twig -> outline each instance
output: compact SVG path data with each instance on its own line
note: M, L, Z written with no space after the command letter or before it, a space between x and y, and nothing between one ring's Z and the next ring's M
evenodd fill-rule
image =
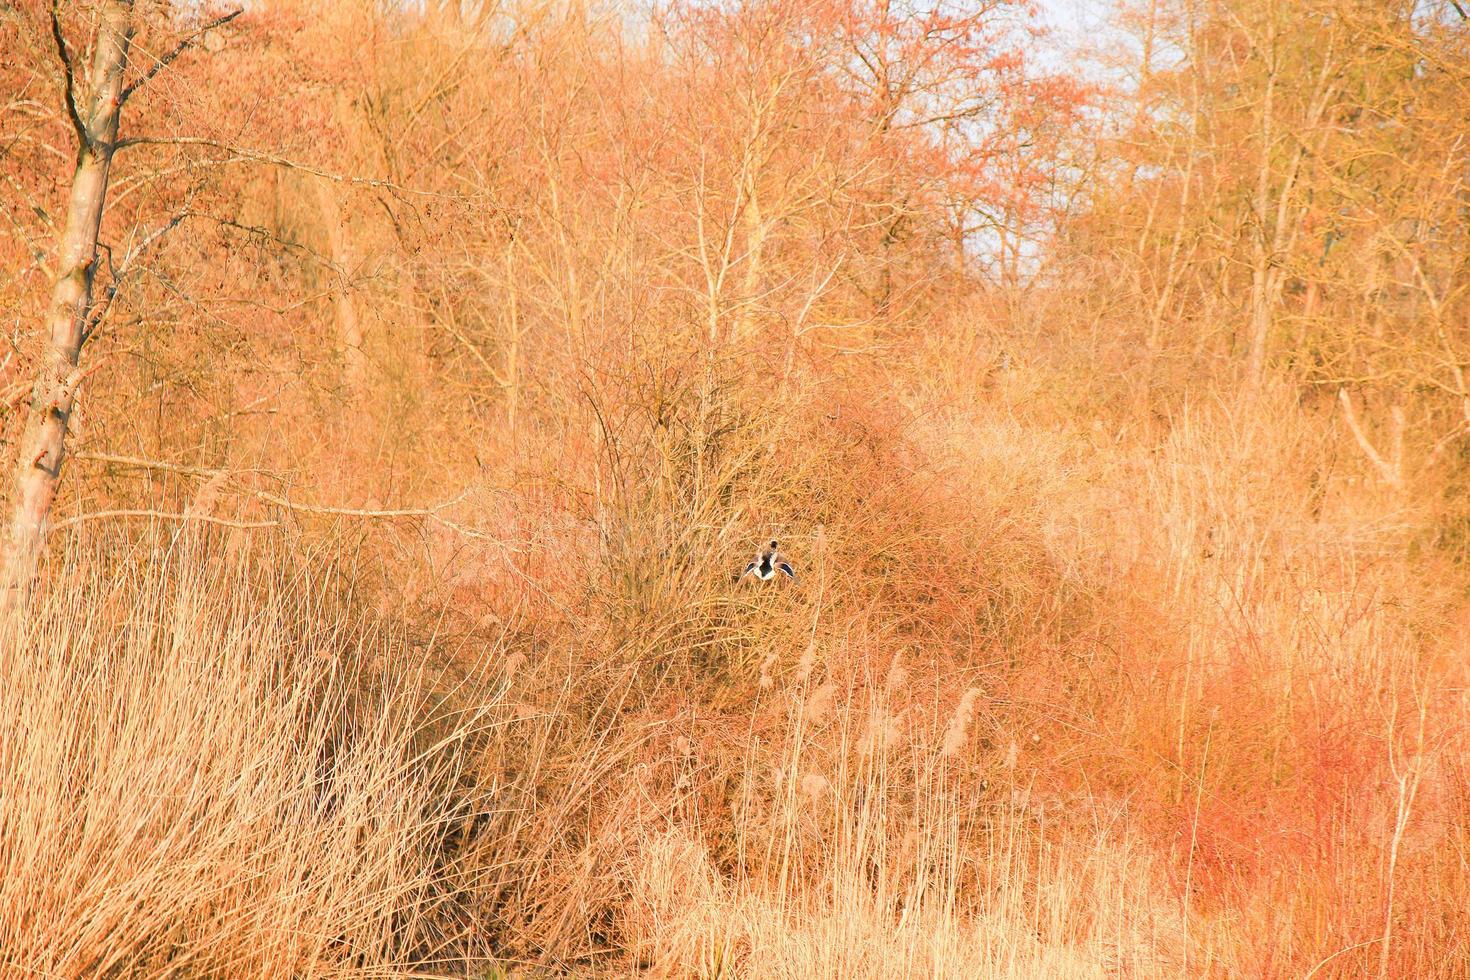
M7 411L20 403L31 388L31 383L23 380L15 383L0 390L0 412Z
M242 149L220 141L201 137L170 137L136 136L121 139L116 143L116 150L139 145L161 145L198 146L220 150L232 154L231 161L239 161L269 164L323 178L334 182L357 186L384 188L397 192L427 197L442 198L448 196L440 192L412 189L388 180L354 177L321 169L284 157Z
M109 266L112 272L112 277L101 300L95 304L87 320L82 337L83 345L89 341L110 309L117 293L125 281L134 261L156 241L180 224L184 218L191 215L190 205L195 195L191 192L182 209L161 226L132 246L124 256L120 266L112 267L110 248L107 253Z
M1340 949L1321 960L1304 976L1302 980L1310 980L1320 971L1322 967L1336 958L1352 951L1381 942L1381 938L1372 938Z
M488 533L442 516L440 512L463 500L470 492L468 488L456 497L428 508L410 508L383 510L361 509L297 503L270 492L244 487L242 491L257 498L295 512L376 519L410 517L421 517L462 535L491 543L498 547L508 570L562 612L570 614L570 610L530 576L514 565L509 556L515 550L503 540ZM74 458L161 471L202 478L217 478L231 475L232 471L113 454L77 452L71 454ZM201 520L210 519L203 515L196 515ZM218 523L225 519L211 519Z
M245 487L240 490L253 497L301 513L345 517L365 517L369 519L386 519L390 517L421 517L465 537L489 542L499 549L507 570L561 611L570 615L570 610L536 580L515 566L509 555L516 550L497 536L444 517L441 513L466 498L470 490L432 507L406 507L395 510L364 510L354 507L328 507L318 504L298 504L280 495ZM112 463L200 478L219 478L231 475L231 470L218 470L205 466L191 466L129 455L118 455L107 453L72 453L73 457L98 463ZM134 516L134 511L98 511L98 516ZM202 514L189 514L199 520L210 520L214 523L227 523L223 517L207 517ZM77 516L59 525L84 520L85 516ZM151 515L154 511L137 511L137 516ZM156 514L160 517L176 517L171 514Z
M161 70L168 65L197 40L210 31L224 25L242 14L244 8L238 8L233 11L218 18L202 26L193 33L183 39L170 51L153 64L141 77L124 88L119 97L119 105L124 104L132 94L148 82Z
M9 343L10 349L3 360L0 360L0 375L4 374L20 349L18 344L19 328L17 327L17 332L11 336Z
M85 452L70 452L72 458L133 466L200 477L212 477L227 475L228 471L178 464L119 455Z
M1458 437L1464 434L1469 425L1462 423L1454 427L1434 444L1426 457L1426 461L1430 464L1435 463L1444 449L1448 446Z
M165 520L196 521L236 528L250 529L280 526L278 521L240 521L194 513L172 513L148 509L114 509L84 513L56 522L52 528L57 530L91 520L121 517L147 517Z
M467 337L454 327L451 317L445 317L442 324L452 337L456 340L476 358L494 383L501 388L510 388L510 382L500 374L483 353Z

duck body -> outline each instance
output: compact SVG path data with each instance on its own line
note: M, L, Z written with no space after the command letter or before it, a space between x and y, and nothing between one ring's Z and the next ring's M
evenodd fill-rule
M794 580L796 576L792 567L779 553L776 540L771 540L768 547L760 551L755 559L747 565L741 577L752 575L763 581L768 581L780 573Z

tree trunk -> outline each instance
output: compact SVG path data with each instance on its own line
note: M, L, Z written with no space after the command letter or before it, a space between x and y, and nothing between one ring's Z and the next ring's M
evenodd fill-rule
M1253 208L1254 213L1248 341L1249 345L1245 379L1245 388L1248 395L1253 395L1263 382L1273 310L1270 303L1271 281L1275 271L1273 265L1278 257L1273 252L1276 229L1267 227L1272 204L1270 194L1272 173L1271 156L1276 137L1273 112L1277 76L1274 23L1270 25L1266 55L1270 59L1263 102L1260 129L1260 158Z
M115 150L123 92L123 76L132 35L131 0L113 0L103 6L90 74L91 94L85 105L78 105L75 117L79 146L52 300L46 321L48 344L34 385L29 418L21 440L13 498L12 516L4 541L2 583L9 597L25 589L33 576L65 455L65 439L81 374L78 364L92 307L92 290L97 258L97 243L112 157Z
M1256 231L1253 242L1248 356L1245 383L1247 398L1256 395L1265 380L1270 336L1287 277L1282 262L1294 252L1303 221L1304 208L1296 203L1296 186L1301 179L1311 136L1313 157L1322 153L1321 125L1336 96L1338 85L1333 79L1335 42L1328 44L1304 117L1294 126L1296 147L1279 175L1280 187L1273 192L1271 183L1276 176L1271 155L1279 136L1274 104L1280 71L1275 20L1268 23L1267 44L1268 69L1261 121L1261 159L1254 205Z
M745 206L742 213L745 235L746 255L741 294L741 308L736 320L736 341L743 343L752 335L759 320L757 311L761 300L761 290L764 271L764 249L768 228L760 208L755 178L749 177Z
M344 361L344 380L349 396L356 400L365 393L367 364L364 348L364 334L349 278L353 264L353 260L339 198L334 183L326 178L320 178L315 182L320 217L326 228L335 278L333 290L338 341Z

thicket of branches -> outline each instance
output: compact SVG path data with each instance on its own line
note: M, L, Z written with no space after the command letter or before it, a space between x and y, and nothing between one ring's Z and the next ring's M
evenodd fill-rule
M760 0L623 5L272 0L232 6L32 0L0 9L0 450L15 466L4 509L48 529L39 560L9 563L3 668L0 822L0 957L51 974L349 975L372 970L607 969L701 976L1090 975L1460 975L1466 971L1470 772L1463 728L1470 446L1470 26L1454 0L1121 0L1088 66L1064 71L1031 3ZM74 191L110 106L119 113L95 260L65 254ZM772 536L799 567L797 584L758 590L729 579ZM96 72L121 23L131 32L114 103ZM76 365L57 353L56 323L79 326Z

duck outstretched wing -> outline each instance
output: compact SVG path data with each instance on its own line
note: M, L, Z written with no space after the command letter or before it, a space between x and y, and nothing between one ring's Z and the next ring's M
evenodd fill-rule
M777 570L794 580L796 576L792 567L789 563L783 560L776 563Z

